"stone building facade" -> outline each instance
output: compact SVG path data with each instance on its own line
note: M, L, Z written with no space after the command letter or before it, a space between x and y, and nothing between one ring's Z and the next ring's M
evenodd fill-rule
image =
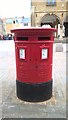
M67 0L32 0L31 3L31 8L32 12L31 17L31 25L36 27L37 26L41 26L45 24L49 24L50 26L58 29L57 33L58 34L56 35L61 37L65 34L64 31L67 30L66 33L66 37L68 34L68 4Z

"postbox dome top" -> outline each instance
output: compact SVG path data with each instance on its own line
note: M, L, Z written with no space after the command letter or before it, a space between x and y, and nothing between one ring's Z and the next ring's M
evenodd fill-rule
M13 33L17 36L18 35L31 35L29 36L34 35L34 36L37 35L38 36L39 35L52 36L54 32L57 32L57 29L53 28L49 28L41 27L31 27L29 28L28 26L27 28L17 29L13 29L12 28L11 33Z

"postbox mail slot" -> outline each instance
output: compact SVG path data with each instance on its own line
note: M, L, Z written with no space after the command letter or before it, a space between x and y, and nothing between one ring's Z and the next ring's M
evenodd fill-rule
M44 40L50 40L50 37L38 37L38 40L41 40L39 41Z
M28 41L28 37L17 37L17 40Z

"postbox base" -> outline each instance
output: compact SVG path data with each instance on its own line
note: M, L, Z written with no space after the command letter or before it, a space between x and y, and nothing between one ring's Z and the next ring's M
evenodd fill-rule
M17 92L17 97L22 100L30 102L40 102L45 101L51 98L52 96L52 80L46 83L31 84L27 83L23 83L17 80L16 82Z

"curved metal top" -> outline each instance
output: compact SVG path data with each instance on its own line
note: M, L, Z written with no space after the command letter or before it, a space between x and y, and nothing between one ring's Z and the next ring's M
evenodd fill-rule
M26 35L31 36L35 35L33 36L37 35L36 36L40 35L51 36L52 36L54 32L57 32L57 29L53 28L47 28L43 27L45 28L39 27L30 27L32 28L27 28L19 29L15 29L11 30L11 33L14 33L15 36L20 36L21 34L21 36L25 35L26 37Z

